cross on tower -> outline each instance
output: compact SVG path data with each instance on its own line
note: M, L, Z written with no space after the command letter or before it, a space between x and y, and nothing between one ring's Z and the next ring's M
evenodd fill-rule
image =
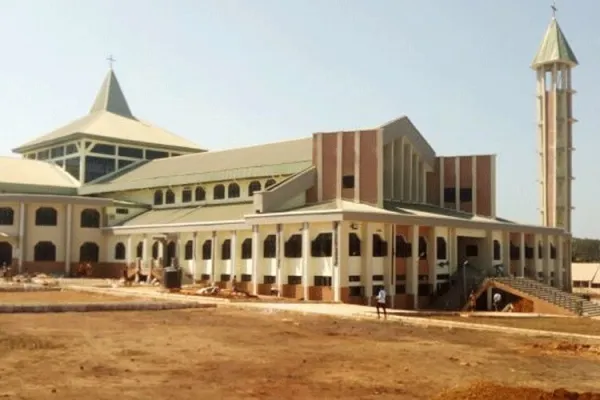
M112 55L109 55L106 59L109 63L109 68L112 69L113 65L113 64L116 60L114 59Z
M552 11L552 15L554 19L556 16L557 9L556 5L556 1L554 0L553 1L551 7Z

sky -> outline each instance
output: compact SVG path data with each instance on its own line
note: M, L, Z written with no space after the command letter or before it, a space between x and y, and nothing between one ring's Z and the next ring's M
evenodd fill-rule
M210 149L221 149L310 136L313 132L371 128L406 114L440 155L497 154L498 215L523 222L539 224L535 111L535 74L529 67L551 19L550 0L507 0L503 2L470 0L125 0L0 0L0 35L2 45L0 67L0 155L11 155L11 149L86 114L108 69L107 56L111 53L116 60L114 68L133 114ZM600 145L600 100L600 32L597 28L600 4L597 0L557 1L557 18L580 63L573 73L573 84L577 92L574 101L574 144L573 231L576 236L600 238L599 186L594 161Z

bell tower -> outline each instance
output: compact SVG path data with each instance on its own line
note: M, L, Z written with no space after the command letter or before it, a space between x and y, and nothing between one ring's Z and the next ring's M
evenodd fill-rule
M539 160L540 209L541 224L550 227L561 228L571 234L572 192L572 154L573 150L572 127L576 121L572 112L572 99L575 92L572 87L572 69L578 65L578 61L556 19L556 7L552 5L553 15L542 42L530 67L536 72L537 86L536 94L537 104L537 136Z

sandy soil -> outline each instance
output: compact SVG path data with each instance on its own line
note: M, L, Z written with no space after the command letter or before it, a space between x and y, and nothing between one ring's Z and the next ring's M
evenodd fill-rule
M428 399L454 387L484 380L506 385L531 386L549 390L561 388L580 391L600 391L600 357L592 346L575 349L547 340L480 332L432 328L424 329L406 326L396 322L340 320L327 317L278 312L220 308L208 310L158 311L152 312L2 315L0 322L0 397L38 400L52 398L93 400L118 398L122 400L151 398L187 400L191 398L222 399ZM502 392L493 388L483 397L446 392L444 399L495 399L491 393ZM525 399L519 390L501 398L514 400Z
M450 316L437 316L429 318L435 319L448 320L480 324L497 325L518 328L530 329L547 331L566 332L600 336L600 320L596 320L587 318L554 318L550 317L540 318L520 318L500 317L496 318L492 317L472 317Z
M8 292L4 293L0 292L0 304L46 304L69 303L93 303L118 302L138 302L143 301L147 302L152 300L136 297L128 297L104 295L100 294L71 291L49 291L45 292Z

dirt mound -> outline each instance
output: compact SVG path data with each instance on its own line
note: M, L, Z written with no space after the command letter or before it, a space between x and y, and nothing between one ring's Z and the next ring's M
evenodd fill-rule
M530 346L534 349L540 350L546 353L567 353L581 355L585 354L590 355L596 355L600 356L600 346L587 344L578 343L572 342L563 341L559 342L535 343Z
M433 400L505 400L509 399L512 400L600 400L600 393L580 393L568 391L564 389L557 389L553 391L546 391L534 388L504 386L499 384L484 382L478 382L467 387L451 389L444 392L433 398Z

